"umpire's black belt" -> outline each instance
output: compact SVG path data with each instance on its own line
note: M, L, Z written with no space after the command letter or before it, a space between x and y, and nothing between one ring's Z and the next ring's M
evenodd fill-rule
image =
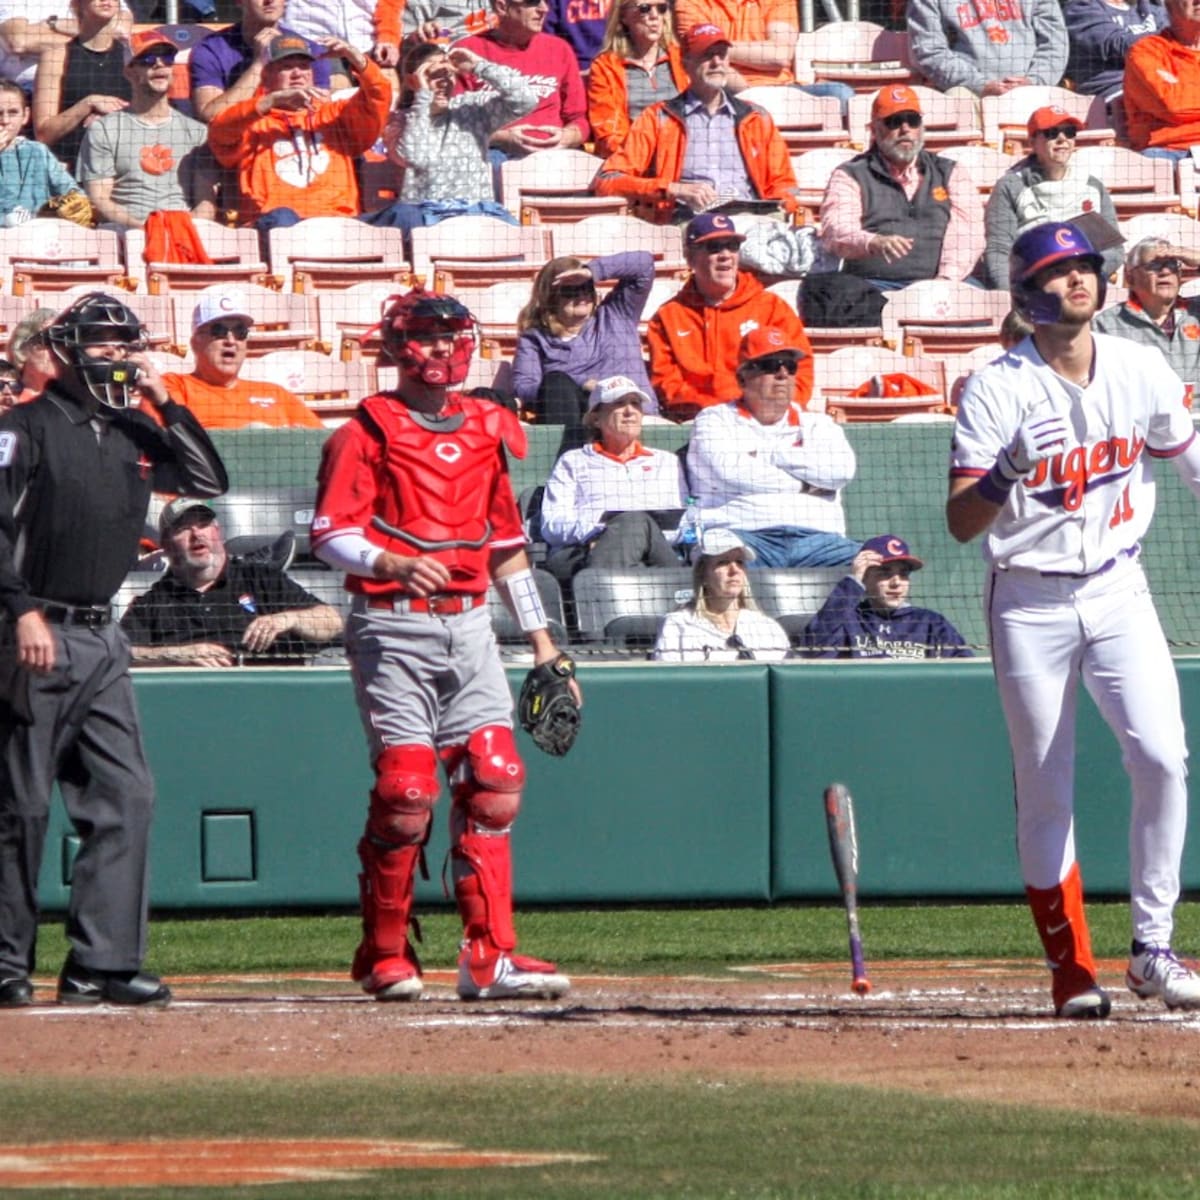
M48 601L39 603L43 615L48 622L65 625L79 625L94 628L106 626L113 620L111 605L95 606L78 606Z

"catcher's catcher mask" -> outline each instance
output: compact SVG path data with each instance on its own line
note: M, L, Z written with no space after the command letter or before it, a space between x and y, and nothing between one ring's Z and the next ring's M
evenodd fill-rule
M478 325L470 311L455 298L416 289L385 302L380 328L384 351L409 377L431 386L455 386L466 379L478 337ZM428 348L428 340L438 336L452 339L452 351L448 357L432 357Z

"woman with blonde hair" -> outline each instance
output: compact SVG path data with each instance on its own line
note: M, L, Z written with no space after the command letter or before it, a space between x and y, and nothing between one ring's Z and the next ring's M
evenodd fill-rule
M620 0L611 7L601 53L593 60L588 77L588 112L597 154L609 156L622 146L633 121L652 103L673 98L688 87L688 77L683 67L681 50L674 33L670 5L664 0Z
M640 390L653 397L638 332L638 322L654 280L654 258L648 251L630 251L596 258L587 263L575 257L558 257L543 265L534 280L531 298L517 318L518 337L513 364L513 389L522 406L532 411L540 423L564 425L579 434L590 391L599 379L619 374L633 380ZM598 295L598 286L609 279L617 282L602 300ZM571 441L581 446L585 438L573 435Z
M757 609L751 591L746 565L755 560L755 553L731 530L711 529L704 532L693 570L693 598L687 605L665 616L652 657L662 662L780 661L786 657L791 645L782 625Z

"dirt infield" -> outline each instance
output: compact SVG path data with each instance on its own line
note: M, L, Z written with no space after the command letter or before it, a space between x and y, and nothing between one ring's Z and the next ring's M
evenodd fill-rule
M743 969L723 977L577 978L571 995L560 1002L460 1002L450 972L428 973L425 998L414 1004L378 1005L337 976L172 979L177 1001L165 1011L82 1010L54 1005L51 981L43 981L34 1007L0 1013L7 1074L110 1079L160 1076L166 1063L175 1076L213 1077L251 1072L279 1076L476 1073L484 1042L490 1072L630 1076L755 1074L765 1078L870 1084L921 1094L1200 1120L1200 1087L1195 1083L1200 1014L1170 1013L1158 1003L1140 1002L1119 987L1125 961L1100 964L1115 1003L1106 1022L1063 1023L1049 1016L1047 975L1041 962L884 962L873 968L874 991L864 999L851 995L845 966L795 964ZM89 1054L81 1060L68 1029L87 1021ZM454 1149L398 1145L386 1146L388 1156ZM381 1021L421 1037L379 1038ZM0 1165L17 1148L0 1146Z

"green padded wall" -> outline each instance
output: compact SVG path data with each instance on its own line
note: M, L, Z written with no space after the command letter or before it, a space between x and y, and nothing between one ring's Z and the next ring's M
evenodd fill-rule
M937 664L851 663L669 667L647 664L581 667L586 700L581 740L567 758L551 760L519 735L530 777L514 843L518 900L538 903L718 902L836 896L821 807L822 788L835 779L850 785L858 805L862 892L875 896L1019 896L1007 741L988 661ZM143 672L135 680L160 799L154 832L152 904L161 908L298 908L352 905L356 902L357 845L370 778L348 675L329 671ZM1088 701L1081 705L1077 799L1079 849L1090 891L1120 893L1127 889L1128 791L1115 743ZM41 898L48 909L64 906L72 844L61 807L56 802L42 879ZM446 847L443 798L428 856L432 879L419 885L421 904L443 903L439 877ZM1187 717L1200 715L1200 661L1179 662ZM1200 833L1195 833L1185 860L1185 883L1200 887Z

